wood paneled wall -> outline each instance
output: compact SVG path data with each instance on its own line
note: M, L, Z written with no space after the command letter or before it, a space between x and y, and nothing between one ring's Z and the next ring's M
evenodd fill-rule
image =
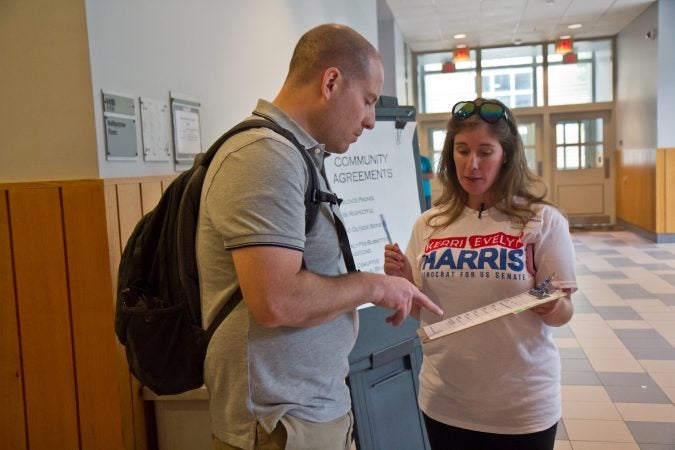
M118 386L113 329L113 310L103 181L99 180L76 181L5 184L0 186L0 348L2 359L0 370L0 448L21 450L62 449L122 449L122 412Z
M659 148L656 152L656 234L666 233L670 234L675 233L675 148Z
M628 150L617 150L617 218L655 234L675 234L675 148L660 148L658 149Z
M617 218L651 232L656 232L656 198L655 194L656 178L656 151L652 149L644 150L617 150L617 183L616 187L617 209Z

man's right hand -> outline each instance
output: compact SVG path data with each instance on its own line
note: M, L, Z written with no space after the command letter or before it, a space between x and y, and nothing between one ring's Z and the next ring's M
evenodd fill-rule
M395 326L399 326L412 311L420 308L424 308L437 315L442 316L443 312L441 308L433 302L413 284L409 281L403 278L395 276L387 276L382 278L382 294L379 299L373 301L373 303L379 306L395 310L395 312L385 320Z

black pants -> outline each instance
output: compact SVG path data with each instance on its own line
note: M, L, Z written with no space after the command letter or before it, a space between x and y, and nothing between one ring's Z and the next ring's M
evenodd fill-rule
M485 433L454 427L434 420L425 415L424 416L428 437L432 450L552 450L554 446L557 424L546 430L530 434L512 435Z

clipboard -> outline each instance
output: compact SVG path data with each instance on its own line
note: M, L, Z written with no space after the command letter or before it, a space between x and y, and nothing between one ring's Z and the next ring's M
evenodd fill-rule
M516 314L536 306L564 297L566 293L561 290L554 290L550 283L554 273L543 282L528 291L452 317L433 324L428 325L418 329L417 333L423 344L428 342L499 318L511 314Z

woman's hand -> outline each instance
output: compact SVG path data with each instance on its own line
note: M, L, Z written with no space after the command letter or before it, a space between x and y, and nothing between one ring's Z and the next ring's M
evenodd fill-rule
M401 251L397 243L393 244L387 244L384 248L384 273L391 276L396 276L404 278L413 283L412 269L411 265L407 257Z
M573 306L570 298L571 290L567 289L562 289L566 294L566 296L529 309L534 313L538 314L545 323L550 326L557 327L564 325L569 322L573 314Z

